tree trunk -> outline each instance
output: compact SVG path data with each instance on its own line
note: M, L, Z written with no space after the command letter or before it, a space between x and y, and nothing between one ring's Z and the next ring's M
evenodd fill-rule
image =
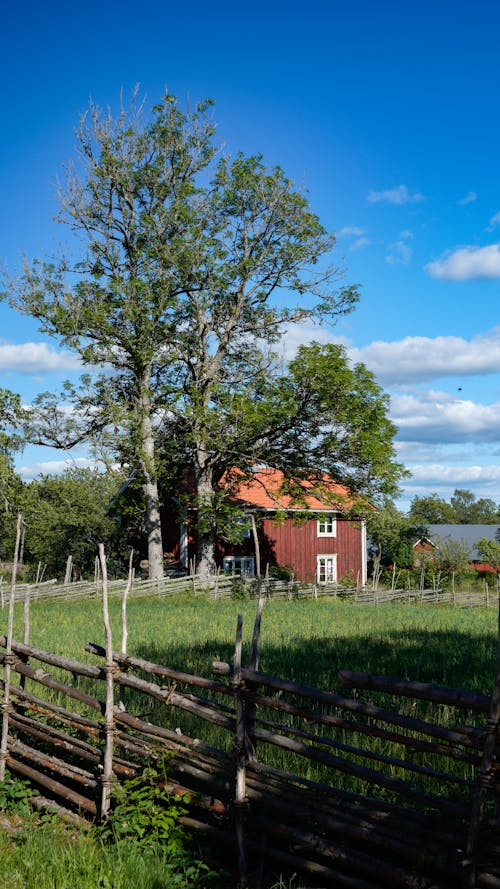
M160 506L157 479L146 479L143 485L143 490L145 498L145 521L148 545L148 570L150 579L159 579L163 578L163 549L161 527Z
M216 573L215 550L215 540L214 529L215 523L213 513L213 498L214 494L212 473L210 468L206 466L197 472L197 495L198 517L196 535L196 573L203 577L211 576Z
M145 502L145 522L148 546L148 571L150 579L162 579L164 575L163 568L163 547L161 526L160 503L158 492L158 482L156 473L155 452L155 442L151 414L152 409L150 395L150 368L142 374L139 384L141 451L141 461L144 478L143 487Z

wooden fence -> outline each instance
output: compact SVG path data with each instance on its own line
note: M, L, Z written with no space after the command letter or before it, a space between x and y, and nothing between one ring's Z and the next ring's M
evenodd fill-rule
M324 597L347 599L356 603L378 605L401 603L412 604L446 604L458 607L496 606L499 600L498 592L485 584L481 592L452 592L439 589L399 589L383 590L361 589L340 584L306 584L293 579L286 581L263 579L259 582L255 578L244 581L223 575L216 575L203 579L197 576L167 577L160 580L133 578L128 595L134 598L155 596L198 595L207 595L212 598L228 598L235 595L247 595L258 600L259 594L271 599L292 599L307 598L318 599ZM64 601L97 598L102 597L102 580L77 582L59 584L54 580L30 584L16 584L14 594L15 601L47 599L59 599ZM108 580L108 596L121 598L128 583L127 579ZM9 595L6 585L0 584L0 606L4 606Z
M188 830L201 832L213 848L227 847L228 862L236 841L235 870L244 886L250 869L261 885L269 885L271 874L284 870L302 873L307 886L331 886L355 889L456 889L462 887L500 889L500 823L496 811L499 793L497 732L500 714L500 676L490 696L349 671L339 674L346 694L306 687L289 679L267 675L259 670L259 634L264 598L260 598L248 666L241 664L242 620L238 620L233 664L214 662L211 677L194 676L109 649L91 643L86 648L98 659L94 665L66 658L5 636L0 639L4 653L2 762L13 773L30 780L41 793L33 798L36 805L55 805L68 817L106 818L110 802L110 782L137 775L147 758L170 751L170 792L191 795L189 814L181 819ZM441 719L415 715L424 702L437 706Z

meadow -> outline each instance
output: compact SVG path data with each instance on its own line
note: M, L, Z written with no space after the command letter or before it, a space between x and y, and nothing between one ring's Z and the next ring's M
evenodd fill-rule
M337 688L337 672L342 669L359 670L442 684L490 693L496 672L497 618L496 608L459 609L450 606L408 605L364 606L351 602L323 598L316 600L269 601L264 608L261 637L261 670L327 689ZM128 605L128 652L188 672L210 675L212 660L229 660L233 653L237 615L242 612L244 637L243 662L248 658L256 605L254 600L213 600L200 596L181 598L165 597L131 600ZM31 609L31 643L41 648L96 663L83 649L88 641L104 644L104 634L100 600L93 598L86 601L65 602L45 600L33 603ZM119 650L121 643L121 603L115 599L110 604L114 648ZM15 611L14 639L23 639L22 608L20 604ZM7 608L2 614L5 633Z

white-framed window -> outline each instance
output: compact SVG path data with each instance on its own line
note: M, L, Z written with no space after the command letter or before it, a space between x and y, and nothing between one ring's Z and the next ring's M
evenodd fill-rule
M337 554L331 554L327 555L317 555L317 582L321 584L324 583L336 583L337 579Z
M333 513L331 514L326 514L318 519L318 537L336 537L336 517Z
M245 577L252 577L255 575L254 560L254 556L225 556L223 559L223 570L224 574L229 575Z

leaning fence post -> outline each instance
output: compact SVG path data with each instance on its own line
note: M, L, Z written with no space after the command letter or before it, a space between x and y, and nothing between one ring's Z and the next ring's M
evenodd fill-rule
M11 668L15 662L12 652L14 605L14 601L20 542L23 522L22 514L18 513L15 545L9 603L8 624L6 647L6 652L4 658L4 691L2 703L2 732L0 748L0 780L4 781L5 775L6 763L8 755L8 743L9 715L12 707L10 699Z
M464 867L466 871L463 886L472 889L475 885L475 872L474 857L483 817L486 798L488 791L494 787L494 774L493 767L495 756L497 732L500 722L500 609L499 607L498 628L497 659L497 672L492 694L487 725L487 732L484 744L481 764L476 777L476 786L472 803L471 815L467 840Z
M235 821L239 875L241 889L245 889L247 885L247 862L245 832L246 780L245 711L242 695L241 663L242 653L242 627L243 619L240 613L237 620L233 675L233 684L235 697L236 717L235 749L236 757L235 806Z
M102 604L105 633L106 661L106 697L105 720L105 745L103 766L100 819L105 819L109 813L110 805L110 789L113 772L114 711L114 675L117 671L117 666L113 659L112 636L109 617L108 600L108 581L106 560L103 543L98 543L99 560L102 578Z
M121 654L126 656L127 650L128 633L127 622L127 600L132 586L134 574L133 563L134 550L132 548L130 552L128 576L127 583L124 589L122 600L122 606L121 610L122 620L122 633ZM125 687L120 684L120 694L119 701L120 709L125 710Z

